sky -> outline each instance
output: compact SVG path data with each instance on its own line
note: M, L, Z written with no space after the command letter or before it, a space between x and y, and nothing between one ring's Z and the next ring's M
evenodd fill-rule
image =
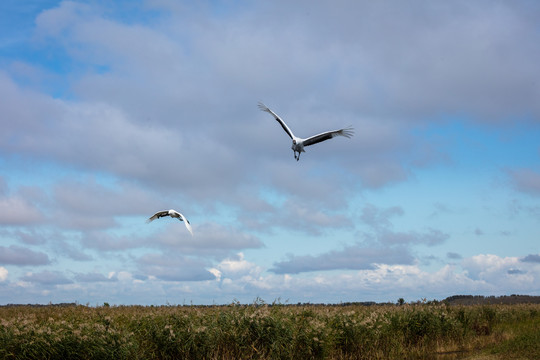
M108 1L6 0L0 6L0 304L73 302L92 305L228 304L235 302L327 303L437 299L460 294L486 295L540 294L540 3L533 1L279 1L208 0L199 2L170 0ZM351 125L355 132L353 138L338 137L306 148L299 161L294 160L290 139L271 115L259 110L257 103L262 102L284 119L297 136L304 137ZM193 228L193 237L177 219L163 218L147 224L145 220L157 211L173 208L187 216Z

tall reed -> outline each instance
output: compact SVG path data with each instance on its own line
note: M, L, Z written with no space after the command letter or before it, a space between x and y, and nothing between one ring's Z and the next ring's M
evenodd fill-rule
M341 306L267 304L258 301L251 305L232 304L228 306L172 306L150 307L137 306L69 307L30 307L26 306L0 307L0 359L281 359L380 359L429 358L439 353L471 350L506 338L501 329L511 329L512 325L525 321L540 320L540 305L503 305L451 306L443 304L386 305L364 306L359 305Z

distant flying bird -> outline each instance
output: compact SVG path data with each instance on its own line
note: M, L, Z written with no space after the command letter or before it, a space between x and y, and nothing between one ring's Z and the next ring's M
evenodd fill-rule
M183 221L184 222L187 229L191 234L193 236L192 228L188 220L186 219L184 215L172 209L170 210L166 210L157 212L147 220L147 224L157 219L162 217L169 216L172 218L178 218L179 221Z
M301 152L305 152L304 147L312 145L332 138L338 136L343 136L348 138L352 137L354 133L354 129L351 127L346 128L337 130L329 131L315 135L305 139L296 137L286 124L280 117L267 107L263 103L259 102L258 107L263 111L270 113L281 125L284 130L289 136L292 140L292 145L291 147L294 153L294 157L298 162Z

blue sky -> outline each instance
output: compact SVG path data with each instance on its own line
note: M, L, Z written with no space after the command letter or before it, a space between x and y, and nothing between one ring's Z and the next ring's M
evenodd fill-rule
M234 301L331 302L439 299L458 294L500 295L519 294L540 295L540 70L540 6L533 2L454 1L382 2L356 1L278 2L221 1L193 2L150 0L146 1L3 1L0 13L0 303L78 302L84 304L225 304ZM298 162L293 158L290 140L273 118L256 107L260 100L282 117L299 137L351 125L356 129L353 139L339 138L309 147ZM146 225L145 220L156 211L172 208L182 212L193 224L193 238L178 220L164 218Z

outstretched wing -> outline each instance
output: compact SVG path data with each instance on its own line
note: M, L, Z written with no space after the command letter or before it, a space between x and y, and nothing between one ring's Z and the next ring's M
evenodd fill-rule
M337 136L343 136L349 138L353 136L354 134L354 129L351 127L347 127L347 128L325 132L317 135L312 136L308 138L303 141L304 146L308 146L327 140Z
M168 215L168 211L166 210L162 211L159 211L154 214L154 215L149 218L148 218L146 222L149 223L161 217L166 216Z
M191 234L193 237L193 233L192 228L189 222L186 217L182 214L177 212L177 213L179 216L179 220L184 222L185 225L187 229Z
M294 136L292 132L286 124L280 117L267 107L261 102L259 102L258 107L263 111L270 113L281 125L284 130L289 136L292 140L294 137Z

